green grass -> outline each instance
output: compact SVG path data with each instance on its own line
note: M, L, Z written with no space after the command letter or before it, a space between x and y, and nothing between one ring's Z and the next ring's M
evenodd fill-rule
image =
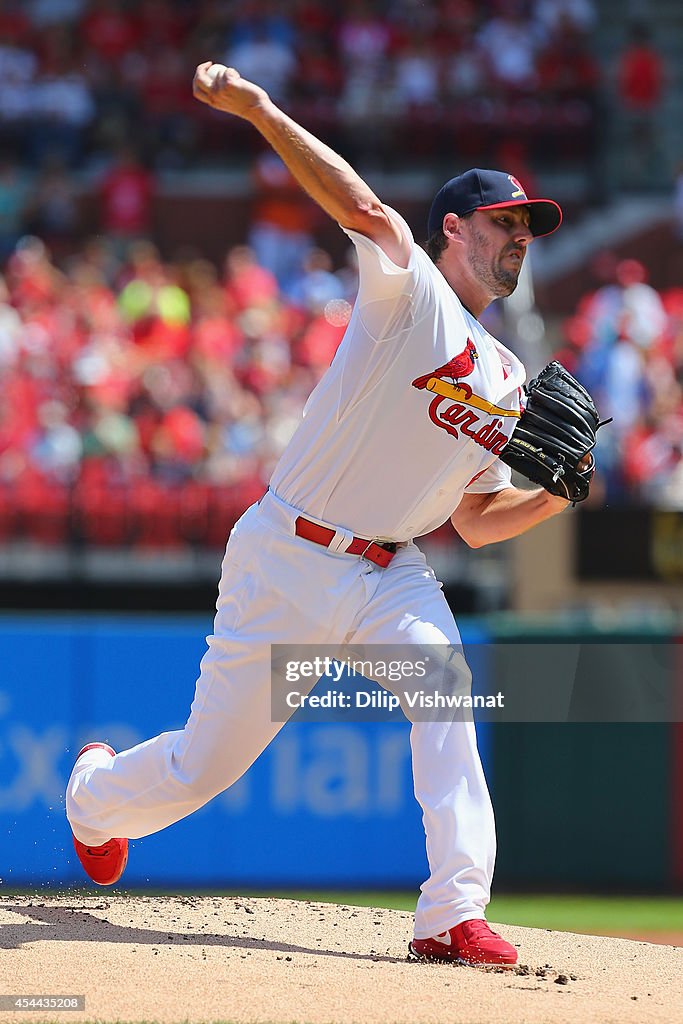
M683 899L671 897L642 897L551 895L499 895L492 899L488 914L492 920L526 926L585 932L616 931L678 931L683 933Z
M489 919L497 922L523 926L585 932L683 931L683 898L660 896L647 897L572 895L503 895L494 896L487 912ZM412 893L388 892L350 892L336 891L324 892L285 891L254 893L258 895L365 906L375 906L408 911L414 911L416 895Z

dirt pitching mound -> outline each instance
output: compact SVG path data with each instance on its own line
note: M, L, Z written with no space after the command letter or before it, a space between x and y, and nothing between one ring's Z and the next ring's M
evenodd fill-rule
M85 995L85 1011L0 1011L0 1021L188 1022L205 1024L212 1021L326 1024L537 1024L609 1022L683 1022L683 948L618 939L497 925L519 948L519 967L507 971L411 962L405 958L413 920L407 912L272 899L193 897L144 897L106 892L102 895L0 898L0 992L52 996Z

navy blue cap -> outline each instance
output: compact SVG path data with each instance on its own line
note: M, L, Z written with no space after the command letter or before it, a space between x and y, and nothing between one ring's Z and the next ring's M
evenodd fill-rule
M529 207L530 219L529 226L534 237L548 235L559 227L562 221L562 210L554 200L528 198L522 185L515 177L502 171L474 168L446 182L435 196L430 209L428 220L428 239L441 229L445 215L452 212L460 216L476 211L523 205Z

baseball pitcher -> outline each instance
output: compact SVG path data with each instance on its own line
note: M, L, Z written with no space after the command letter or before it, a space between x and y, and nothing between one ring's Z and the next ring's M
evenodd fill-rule
M360 285L352 317L332 364L308 400L301 423L275 469L266 496L247 510L231 532L223 562L215 620L186 725L117 754L104 743L90 743L78 756L67 789L67 812L78 856L89 877L100 885L114 884L124 871L129 839L149 835L190 814L240 778L282 727L270 717L270 644L459 644L459 632L438 580L413 540L448 521L469 545L478 547L518 535L587 495L597 417L564 377L555 393L549 380L552 430L542 409L530 420L522 406L525 371L518 357L488 333L478 318L494 299L513 293L531 242L558 229L563 215L554 201L528 197L519 181L503 171L473 169L446 182L431 203L426 250L416 244L406 221L380 200L347 162L280 110L262 88L242 78L237 70L208 62L197 67L193 88L196 100L251 123L284 162L295 179L351 239L359 255ZM410 952L422 958L510 966L518 957L514 947L490 929L485 920L495 858L494 818L471 721L413 722L411 736L415 794L423 810L429 868L417 905ZM513 464L543 486L530 490L513 487L505 451L517 427L523 431ZM563 406L572 406L571 443L563 443Z

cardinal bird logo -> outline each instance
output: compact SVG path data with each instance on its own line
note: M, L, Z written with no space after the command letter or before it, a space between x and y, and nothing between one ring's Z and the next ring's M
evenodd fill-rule
M429 381L435 378L450 378L457 380L469 375L473 372L478 355L474 343L468 338L465 349L445 364L437 369L414 380L411 385L421 390L427 388Z
M455 438L463 436L471 439L498 456L510 437L500 429L508 418L520 418L519 410L501 407L474 393L469 384L460 379L473 373L478 354L473 342L468 338L465 349L441 367L412 381L412 387L430 392L434 395L429 406L429 415L432 422ZM482 413L489 418L487 422L482 422Z

